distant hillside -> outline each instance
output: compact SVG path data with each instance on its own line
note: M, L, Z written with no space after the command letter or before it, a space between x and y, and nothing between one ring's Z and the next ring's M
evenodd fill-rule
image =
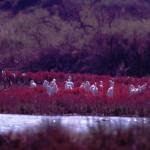
M149 59L150 55L150 0L31 0L2 0L0 3L0 67L5 68L29 70L49 70L62 71L100 73L98 74L126 75L124 74L141 76L144 75L149 75L150 71L146 68L150 67Z
M48 7L52 6L56 4L59 4L57 5L61 4L61 0L4 0L0 2L0 8L3 10L7 10L7 11L9 10L13 12L18 12L22 10L29 9L27 8L35 6L38 7L45 7L49 6Z
M67 9L63 11L67 12L69 10L73 12L74 11L70 9L73 7L77 9L81 8L84 5L88 5L92 6L96 5L100 7L98 8L102 8L106 10L106 11L110 11L112 10L115 12L122 12L122 14L126 12L126 13L131 15L132 16L136 16L137 18L142 17L142 18L146 18L150 16L150 11L149 7L150 5L150 1L148 0L3 0L1 1L0 2L0 8L3 12L3 10L7 11L18 12L27 9L31 7L35 7L48 8L52 7L55 5L66 8Z

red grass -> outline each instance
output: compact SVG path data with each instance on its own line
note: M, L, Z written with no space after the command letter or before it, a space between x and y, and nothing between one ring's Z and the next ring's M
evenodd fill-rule
M14 85L8 89L4 90L1 90L0 95L0 113L13 113L46 114L66 114L75 113L87 115L118 115L127 115L150 116L150 89L149 89L143 93L136 95L132 95L132 96L128 94L128 88L129 84L134 83L135 85L142 84L146 81L149 85L149 78L145 79L146 78L134 78L122 77L114 78L115 82L115 93L113 98L106 97L106 93L108 88L108 80L112 78L109 76L103 76L82 74L71 74L75 83L75 87L72 91L68 90L64 90L64 82L68 77L69 74L50 72L42 72L34 73L28 72L26 78L22 77L18 71L17 75L17 79L23 81L25 80L30 81L30 79L34 79L38 83L42 83L44 79L51 80L56 77L58 83L59 91L57 94L50 97L47 94L40 84L39 84L37 88L33 89L29 88L29 86L23 84L18 86L18 81L16 80L14 81ZM98 82L101 80L104 82L104 88L98 95L94 96L90 93L84 91L78 88L81 83L86 80L89 80L91 83Z

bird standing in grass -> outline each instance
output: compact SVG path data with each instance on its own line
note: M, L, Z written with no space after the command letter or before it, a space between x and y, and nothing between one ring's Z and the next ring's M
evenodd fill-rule
M82 82L80 86L80 88L86 91L87 92L91 91L90 90L91 85L89 81L84 81L86 82Z
M90 92L94 95L98 94L98 88L96 82L90 86Z
M115 85L114 81L110 80L109 79L109 83L110 85L107 91L107 96L111 98L114 96L114 83Z
M37 86L37 85L34 80L31 80L30 83L30 87L32 88L36 88Z
M49 81L45 80L44 79L43 85L44 89L45 87L46 89L49 84Z
M45 87L49 96L50 96L57 93L58 92L58 88L55 77L50 83L46 80L44 80L43 87Z
M65 81L65 89L70 89L71 91L74 87L74 84L72 80L71 76L69 76L67 81Z

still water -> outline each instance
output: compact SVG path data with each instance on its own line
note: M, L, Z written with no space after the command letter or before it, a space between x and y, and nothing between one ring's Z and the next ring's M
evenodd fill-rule
M150 118L130 117L108 117L88 116L40 116L28 115L0 114L0 133L6 133L11 131L16 132L20 132L27 129L31 129L33 132L35 129L35 132L37 128L41 123L46 122L54 125L58 123L68 130L79 133L88 133L90 127L94 127L95 129L99 126L109 129L105 131L114 131L118 129L123 129L125 130L131 127L147 126L150 127Z

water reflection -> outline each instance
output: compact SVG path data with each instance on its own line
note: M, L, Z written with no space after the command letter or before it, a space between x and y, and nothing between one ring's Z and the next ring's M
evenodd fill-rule
M58 122L67 129L75 132L88 133L89 129L94 127L95 129L99 126L100 126L107 129L108 132L111 131L115 132L116 129L123 129L125 130L129 128L129 127L144 126L149 126L150 128L150 118L146 118L126 117L107 117L87 116L43 116L23 115L15 115L1 114L0 117L0 131L1 133L5 133L11 131L18 132L22 131L26 129L30 129L31 127L35 127L31 129L36 129L39 125L40 124L46 120L47 121L53 124Z

